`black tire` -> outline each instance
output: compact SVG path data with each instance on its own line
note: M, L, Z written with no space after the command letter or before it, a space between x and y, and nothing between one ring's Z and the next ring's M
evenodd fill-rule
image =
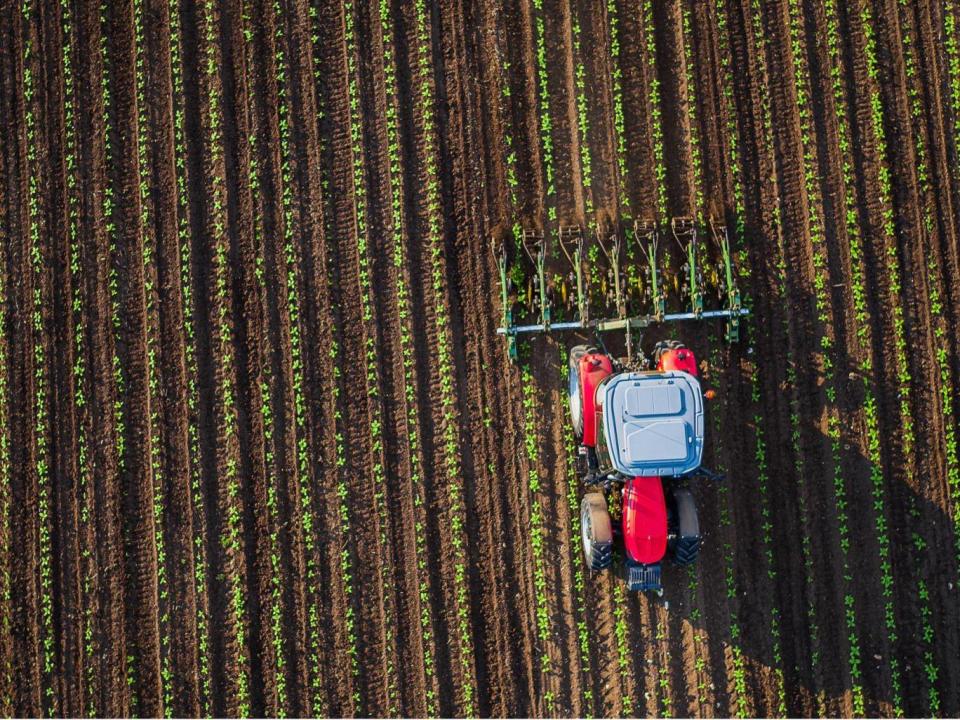
M585 495L581 504L581 531L584 554L587 567L593 571L602 570L610 566L612 558L613 538L610 518L605 499L602 493L594 492Z
M686 347L683 343L675 339L670 339L668 340L660 340L654 347L653 356L653 363L655 367L658 364L662 353L668 350L676 350Z
M579 345L570 349L568 365L568 400L573 430L577 441L581 440L583 433L583 417L582 412L583 404L580 389L579 366L579 360L593 349L583 345Z
M701 543L701 538L695 502L691 491L683 486L671 489L669 500L670 522L670 538L668 551L675 565L687 565L696 561Z

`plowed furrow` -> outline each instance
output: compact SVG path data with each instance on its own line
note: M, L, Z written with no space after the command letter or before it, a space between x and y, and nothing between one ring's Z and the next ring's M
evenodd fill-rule
M270 525L287 516L291 521L271 527L271 534L275 533L270 593L282 607L281 618L271 620L275 662L284 662L283 672L277 671L277 705L291 711L310 708L309 678L308 609L312 600L308 593L305 546L308 529L304 526L301 487L311 479L301 476L297 455L298 434L291 337L291 310L288 305L287 271L284 240L286 229L282 200L284 194L277 124L278 99L274 66L273 23L253 23L254 14L267 11L260 5L244 3L245 27L253 37L247 39L247 61L252 77L250 96L251 161L250 180L254 210L253 249L263 269L261 283L264 334L262 350L264 361L262 382L265 466L268 477L268 495L276 505ZM283 637L283 649L276 647L278 635ZM247 321L253 324L257 310Z
M269 481L265 433L272 431L270 407L265 408L264 388L266 377L263 369L264 319L264 291L256 270L261 236L253 237L261 229L254 218L254 192L260 192L255 169L251 179L251 156L256 150L255 135L251 126L242 2L232 2L222 5L223 26L230 29L223 46L224 133L226 142L225 175L228 187L237 189L227 196L227 219L234 231L230 251L232 302L237 311L235 330L238 405L237 412L237 437L241 449L239 469L244 500L242 504L242 522L245 529L244 560L249 571L248 597L250 675L260 680L250 684L250 707L254 714L277 715L279 710L277 642L283 650L273 628L273 617L281 613L279 593L272 584L272 576L280 569L272 566L272 559L279 561L276 539L276 498L271 502L273 463L269 463L271 475Z
M160 309L157 330L158 395L162 443L159 449L165 520L163 542L170 558L179 559L169 564L166 577L170 595L167 610L170 631L168 653L171 681L165 707L175 715L199 714L199 696L197 654L197 601L194 581L193 524L190 490L190 461L183 302L181 291L180 254L178 235L179 210L173 109L167 99L172 81L169 8L157 7L158 20L145 26L147 52L151 58L146 94L153 159L150 181L155 184L153 226L155 247L156 301Z
M343 479L347 494L343 501L350 507L352 533L344 537L344 549L350 553L358 576L355 592L350 601L357 619L356 657L353 668L361 713L385 712L387 701L387 661L382 580L379 567L380 521L372 495L382 491L382 466L368 430L379 401L378 389L370 384L367 364L376 360L375 342L369 331L370 312L366 254L367 234L367 210L361 153L362 129L350 103L360 101L349 88L356 80L352 73L357 64L352 15L349 20L344 15L355 11L351 4L333 11L324 36L329 50L320 60L325 73L324 101L325 115L329 122L329 184L332 194L329 234L331 242L330 258L336 279L331 298L338 311L337 350L350 360L341 368L338 407L343 419L342 439L346 462Z

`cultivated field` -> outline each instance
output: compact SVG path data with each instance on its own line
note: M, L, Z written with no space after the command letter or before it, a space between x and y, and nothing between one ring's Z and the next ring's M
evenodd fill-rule
M956 432L960 401L960 0L101 0L20 0L0 5L0 714L47 715L882 715L960 715L960 472ZM561 225L584 229L592 316L609 313L609 260L595 237L621 236L630 309L651 311L633 220L664 222L679 216L727 224L748 317L739 345L724 344L722 324L691 324L676 331L707 363L704 380L719 393L710 406L708 464L729 473L727 482L696 485L705 545L693 569L665 568L663 598L631 594L612 573L591 577L582 567L574 443L565 402L566 349L585 338L558 336L521 343L519 363L507 362L495 249L507 248L515 320L534 320L532 269L518 242L524 228L545 232L555 317L570 316L569 266L555 242ZM662 266L673 311L686 307L682 256L665 242ZM701 253L707 306L721 303L717 250L706 240Z

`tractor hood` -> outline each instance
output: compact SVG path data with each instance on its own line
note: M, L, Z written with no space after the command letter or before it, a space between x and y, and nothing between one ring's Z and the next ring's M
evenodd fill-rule
M697 469L701 464L704 434L704 410L701 386L696 378L683 371L625 373L611 377L599 390L603 395L603 426L604 438L614 469L628 476L669 476L680 475Z

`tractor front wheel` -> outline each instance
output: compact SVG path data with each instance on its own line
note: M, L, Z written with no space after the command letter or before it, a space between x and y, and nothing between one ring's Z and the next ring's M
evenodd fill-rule
M591 570L601 570L606 568L610 565L612 558L613 537L610 517L605 499L602 493L594 492L585 495L581 505L581 530L584 554L587 567Z
M581 394L579 363L582 357L587 353L588 349L586 345L579 345L570 349L568 367L568 399L572 425L577 442L581 439L583 434L583 404Z

